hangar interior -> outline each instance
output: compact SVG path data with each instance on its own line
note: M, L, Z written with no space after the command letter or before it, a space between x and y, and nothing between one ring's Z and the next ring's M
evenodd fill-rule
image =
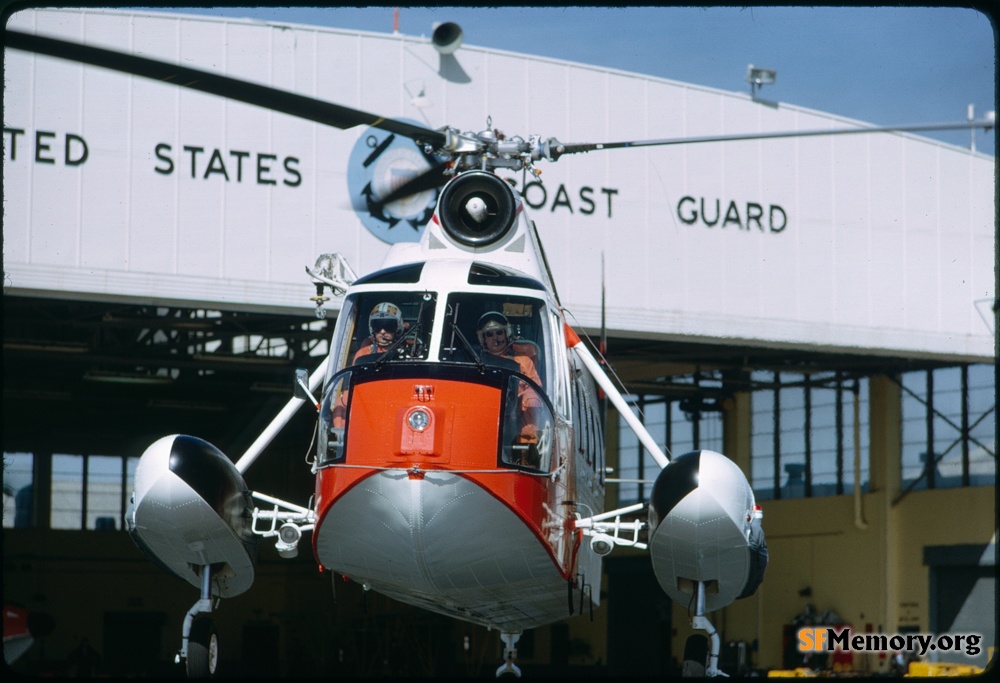
M770 563L762 590L716 614L727 670L791 668L802 661L789 643L791 624L846 623L875 632L982 632L989 643L995 639L995 378L993 365L609 338L608 355L649 430L675 455L700 447L723 451L748 471L765 516ZM304 314L209 310L115 302L4 296L4 597L51 618L37 644L16 666L24 672L62 674L84 667L112 675L169 673L185 605L194 591L150 564L122 530L132 472L144 447L166 433L197 433L236 458L291 395L294 368L318 365L334 322ZM283 675L340 672L363 675L414 672L466 675L490 671L499 658L498 634L420 611L319 575L307 551L291 561L262 545L257 585L248 595L224 602L218 616L233 673ZM602 607L527 635L518 651L526 670L620 675L675 671L689 633L688 607L674 604L658 589L646 554L619 548L606 560ZM250 486L264 481L269 492L298 501L312 485L305 459L315 418L302 410L247 476ZM621 505L645 500L655 465L612 410L606 424L609 478L626 480L608 489ZM887 672L885 657L854 655L853 671ZM953 658L985 665L983 656Z

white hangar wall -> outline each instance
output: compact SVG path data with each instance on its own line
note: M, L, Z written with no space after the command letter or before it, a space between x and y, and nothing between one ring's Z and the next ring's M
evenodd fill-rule
M975 302L994 299L995 159L907 134L883 134L704 144L596 152L541 164L543 184L526 187L526 200L541 232L563 302L583 326L598 326L603 258L610 331L642 337L731 342L972 360L993 359L993 336ZM205 94L8 49L5 53L4 144L4 290L11 294L118 298L225 307L299 309L308 314L313 290L303 269L320 253L340 251L359 273L377 268L391 241L419 234L405 219L390 228L354 211L348 183L367 180L359 161L388 135L375 130L340 131ZM862 125L856 122L783 104L771 107L734 93L595 67L465 46L451 57L441 57L425 39L253 22L99 10L39 10L15 13L8 26L184 63L427 126L485 129L487 118L509 135L556 137L565 142L611 141Z

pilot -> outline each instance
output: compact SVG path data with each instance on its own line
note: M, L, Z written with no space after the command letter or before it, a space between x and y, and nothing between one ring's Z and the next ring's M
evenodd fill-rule
M369 331L371 336L363 342L361 347L354 354L351 364L356 364L367 356L373 356L385 353L397 338L403 327L403 320L399 307L389 302L382 302L374 307L369 316ZM341 428L346 424L346 417L347 391L341 391L336 398L332 407L332 427Z
M370 341L366 340L354 355L353 360L355 364L363 357L368 355L385 353L403 329L403 319L399 307L389 302L382 302L375 306L370 313L369 320Z
M533 360L526 355L518 352L513 342L509 321L503 314L495 311L490 311L481 316L477 325L477 337L483 349L494 356L511 360L518 364L520 372L540 386L541 382L534 364Z
M534 361L528 356L518 352L511 333L511 327L507 318L501 312L491 311L481 316L477 325L477 337L483 349L494 357L506 359L515 363L521 373L533 381L536 385L542 386ZM522 381L518 388L521 418L520 432L515 442L522 444L538 444L537 410L541 407L541 400L535 390Z

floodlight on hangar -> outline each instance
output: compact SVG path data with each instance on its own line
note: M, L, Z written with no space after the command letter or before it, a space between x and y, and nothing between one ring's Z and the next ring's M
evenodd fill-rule
M747 73L745 80L751 84L751 96L755 97L757 88L766 84L773 84L776 80L776 70L756 67L752 64L748 64Z
M432 27L433 31L432 38L432 43L435 49L442 55L449 55L455 52L461 45L463 41L463 31L459 25L453 22L435 22Z

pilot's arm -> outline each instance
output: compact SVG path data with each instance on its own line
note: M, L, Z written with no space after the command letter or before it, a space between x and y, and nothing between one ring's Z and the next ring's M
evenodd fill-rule
M519 439L522 443L537 443L538 421L537 412L542 404L541 399L534 388L521 381L518 388L518 393L520 405L521 425ZM521 373L533 381L536 385L541 386L541 382L533 361L525 355L515 355L514 359L520 367Z

